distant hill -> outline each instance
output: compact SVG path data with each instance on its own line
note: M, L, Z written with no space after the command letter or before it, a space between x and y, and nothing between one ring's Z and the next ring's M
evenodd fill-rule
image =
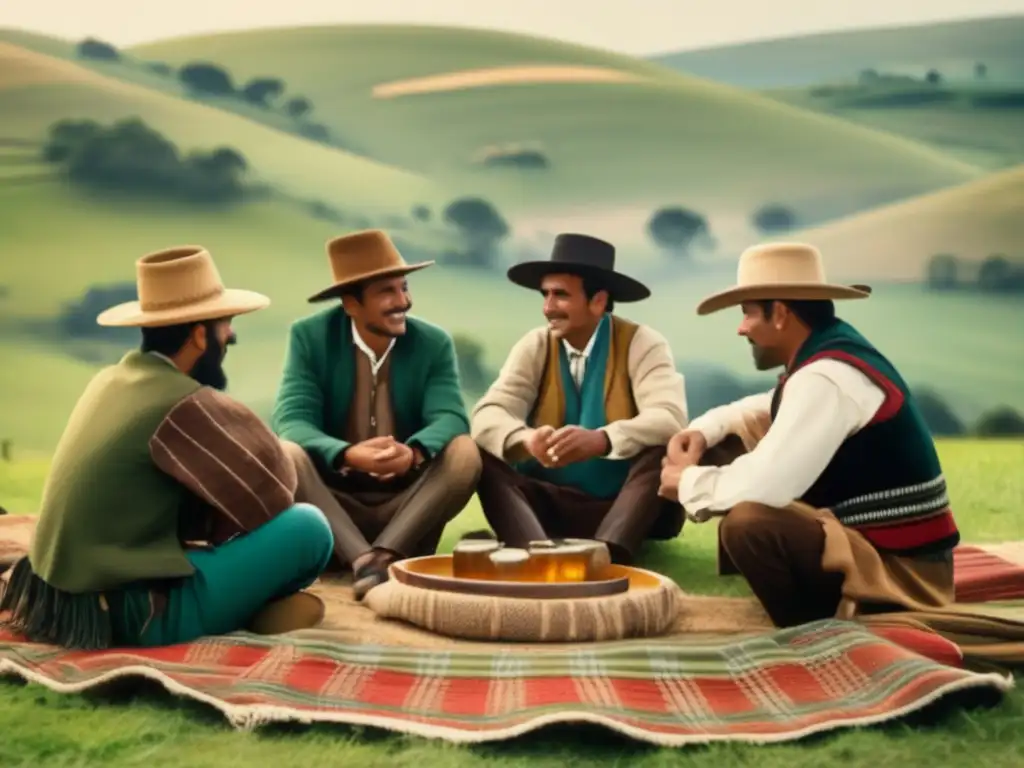
M787 237L813 242L827 254L831 276L849 280L876 279L917 281L924 279L928 262L936 254L947 254L977 264L990 255L1001 254L1017 259L1024 258L1024 164L967 184L861 214L818 228L803 231Z
M185 150L229 146L241 152L259 179L295 197L322 201L356 213L387 211L406 213L417 203L434 204L443 199L440 188L421 176L291 135L202 103L173 96L101 74L73 62L36 52L7 42L0 42L0 140L42 141L50 125L61 119L92 119L105 123L137 116Z
M781 202L799 209L805 220L820 221L966 181L978 170L916 143L782 105L772 100L688 76L634 58L528 36L476 30L402 26L337 26L258 30L173 39L131 48L131 55L177 66L198 59L220 63L239 81L260 75L280 76L290 90L308 95L315 105L314 117L365 155L493 198L505 210L524 215L556 215L585 208L598 217L625 209L637 211L628 226L608 236L643 240L645 220L655 208L668 204L685 204L709 215L744 220L765 202Z
M987 64L990 77L1003 81L1024 81L1024 16L1016 15L884 28L873 28L790 37L658 55L652 61L692 75L751 89L787 88L855 78L860 71L870 68L920 76L933 67L956 79L970 77L977 62Z

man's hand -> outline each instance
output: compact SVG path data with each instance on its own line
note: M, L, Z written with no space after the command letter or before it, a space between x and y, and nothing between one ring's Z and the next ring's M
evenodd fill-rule
M677 502L679 501L679 491L678 489L683 469L690 465L683 465L666 462L662 469L658 494L660 497Z
M398 454L396 447L398 443L390 436L380 436L357 443L349 447L343 454L344 467L366 474L382 474L382 468L393 462Z
M378 468L371 474L382 482L403 476L409 472L415 464L423 459L417 456L415 450L406 444L396 442L378 455Z
M553 427L549 426L542 426L531 431L531 432L524 442L524 446L529 454L544 466L549 467L553 466L548 453L548 444L551 437L555 431Z
M552 466L564 466L603 456L607 454L610 448L610 443L606 433L601 430L591 430L576 426L565 426L554 432L547 441L547 455Z
M670 440L667 447L667 464L684 465L690 466L698 464L707 449L707 442L703 434L696 430L684 430L673 436Z

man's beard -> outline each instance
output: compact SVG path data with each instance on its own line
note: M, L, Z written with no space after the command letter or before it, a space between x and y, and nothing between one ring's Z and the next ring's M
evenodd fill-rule
M223 391L227 386L227 377L223 368L224 352L224 347L214 334L208 334L208 341L207 348L196 362L189 374L192 378L202 385L207 386Z
M777 352L770 348L762 347L752 343L751 345L755 368L760 371L770 370L778 367L784 364Z

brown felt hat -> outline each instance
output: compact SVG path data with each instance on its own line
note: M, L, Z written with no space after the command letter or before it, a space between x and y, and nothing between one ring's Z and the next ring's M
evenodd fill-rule
M338 296L344 288L368 280L400 276L434 265L434 260L411 264L407 263L386 233L380 230L365 230L332 239L327 244L327 252L334 281L332 285L310 297L308 302L319 302Z
M105 310L97 318L97 323L103 326L134 327L156 327L236 316L265 308L271 303L268 297L251 291L225 288L213 259L207 250L199 246L180 246L145 255L136 262L138 300L127 302Z

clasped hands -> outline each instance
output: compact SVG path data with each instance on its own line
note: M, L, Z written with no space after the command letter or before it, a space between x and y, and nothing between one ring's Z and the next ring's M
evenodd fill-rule
M687 468L698 464L707 448L707 443L703 434L695 430L685 430L674 435L668 443L666 455L662 462L662 469L658 496L674 501L679 499L679 485L682 472Z
M343 454L343 467L363 473L383 482L403 476L424 459L417 449L397 441L391 435L372 438L352 445Z
M531 431L524 444L528 453L544 466L550 468L564 466L607 455L611 447L607 434L601 430L591 430L576 426L566 426L556 430L550 426L542 426Z

